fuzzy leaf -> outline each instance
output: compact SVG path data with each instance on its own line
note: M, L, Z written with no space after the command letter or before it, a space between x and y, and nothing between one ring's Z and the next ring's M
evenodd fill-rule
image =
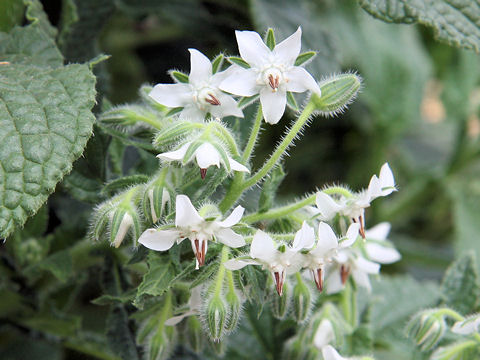
M391 0L358 0L364 10L374 17L386 22L401 23L419 23L433 28L436 37L440 40L454 46L473 50L480 52L480 9L477 2L469 0Z
M134 339L134 337L128 323L129 321L127 312L122 305L115 305L111 311L107 319L107 325L106 323L108 345L113 352L122 359L129 360L138 360L139 358Z

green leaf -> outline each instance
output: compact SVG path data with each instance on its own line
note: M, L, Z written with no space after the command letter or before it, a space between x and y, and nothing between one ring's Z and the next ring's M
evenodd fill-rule
M412 24L410 23L419 23L431 27L434 31L436 37L440 40L454 46L473 50L480 52L480 9L475 1L467 0L392 0L388 1L382 0L358 0L363 9L374 17L387 22Z
M168 257L163 256L159 256L151 252L150 252L147 259L148 266L149 268L147 272L143 277L143 279L137 289L137 294L133 304L140 308L143 306L143 301L146 296L159 296L169 289L175 276L174 269L170 262Z
M182 72L175 70L169 71L170 75L174 81L178 81L180 83L189 83L189 76L186 74Z
M442 301L448 306L456 310L465 315L478 310L478 303L480 296L480 286L474 252L470 251L454 262L447 270L444 277L441 288L442 294Z
M310 51L306 52L299 54L295 61L295 66L300 66L309 62L316 56L317 52L313 51Z
M276 45L276 42L274 32L272 28L270 28L267 30L266 37L266 44L269 49L273 51Z
M311 99L320 112L326 115L334 115L337 113L342 112L349 103L352 102L360 88L361 84L361 78L355 74L348 74L348 73L333 76L320 82L321 96L317 94L313 93Z
M221 71L224 60L224 55L221 53L214 58L212 62L212 73L214 74L220 71Z
M40 269L48 271L52 273L58 280L62 282L66 282L69 277L72 276L73 270L72 256L68 248L57 252L49 256L39 263L33 266L32 268L26 269L26 272L34 272Z
M55 312L50 312L48 313L38 313L20 321L22 325L41 332L63 337L68 336L72 336L81 328L81 319L80 317L63 314Z
M123 303L128 303L132 301L135 297L136 291L136 289L131 289L131 290L118 296L106 294L99 297L91 301L93 304L102 306L103 305L107 305Z
M107 329L107 339L109 347L116 355L125 360L138 360L139 358L132 331L130 329L128 315L126 311L122 305L115 305L112 309L107 319L106 327Z
M246 61L239 57L235 57L232 56L227 58L227 60L231 63L239 66L243 68L250 68L250 66Z

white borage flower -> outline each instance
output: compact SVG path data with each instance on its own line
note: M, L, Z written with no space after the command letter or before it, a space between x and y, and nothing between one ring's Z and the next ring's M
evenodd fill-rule
M192 248L196 258L196 270L200 266L204 265L208 246L208 241L217 241L233 248L237 248L245 245L245 241L243 237L232 230L231 227L238 223L242 217L244 212L244 208L238 205L224 221L212 220L207 220L200 216L186 195L177 195L176 200L176 207L175 228L165 230L153 229L148 229L139 237L139 243L150 249L158 251L165 251L171 248L176 241L177 244L188 238L191 242Z
M203 304L202 291L203 285L199 285L192 289L190 297L188 303L188 310L181 314L168 319L163 323L168 326L173 326L181 322L185 317L196 315L200 315L201 309Z
M283 292L283 286L287 274L292 274L299 271L302 266L302 256L299 251L305 244L299 243L296 248L288 246L284 244L277 244L268 234L258 229L253 238L250 249L250 258L242 258L232 259L224 263L225 267L230 270L237 270L249 265L261 265L271 272L276 286L277 293L281 296Z
M335 332L331 322L329 319L323 319L315 332L313 340L314 345L319 349L321 349L326 346L335 341Z
M382 222L371 228L365 231L365 250L370 260L383 264L390 264L398 261L402 258L400 254L387 239L391 227L388 222Z
M348 358L342 357L331 345L327 345L322 348L322 355L324 360L348 360Z
M320 222L318 228L318 236L316 246L313 247L315 241L314 236L314 229L304 222L301 230L296 235L293 245L294 248L298 246L297 240L301 241L304 245L302 250L310 250L304 256L304 260L303 267L310 269L318 290L323 291L324 265L330 261L332 257L336 255L336 250L350 247L356 241L359 231L359 224L354 223L350 225L344 237L338 238L330 226L324 222ZM305 239L300 239L300 233Z
M247 69L235 64L227 70L228 76L220 83L220 89L241 96L252 96L259 93L265 122L276 125L285 111L287 91L300 93L309 90L320 95L321 91L316 81L303 67L295 66L295 62L300 52L301 46L301 28L299 27L295 33L270 50L262 40L258 33L251 31L235 31L241 58L251 66Z
M250 172L246 167L230 157L220 145L210 143L206 141L201 143L197 141L190 141L183 145L177 150L172 151L159 154L156 156L159 158L166 161L180 161L185 164L196 158L195 159L200 169L201 176L204 180L208 168L213 165L217 166L218 169L221 163L226 167L227 171L231 170L245 172ZM194 151L190 151L191 147L196 148Z
M229 95L222 92L218 87L228 73L221 72L212 75L212 65L208 58L196 49L189 49L191 57L191 68L189 76L189 83L163 84L156 85L150 93L149 96L159 103L169 107L184 107L179 116L181 120L196 121L202 121L208 112L216 118L222 118L226 116L232 116L243 117L243 113L238 106L236 101Z
M455 322L451 329L451 331L457 334L464 335L468 335L479 332L480 320L480 314L469 315L465 320Z
M320 212L320 219L326 221L333 219L337 214L347 217L360 224L360 233L364 239L365 237L364 227L365 225L364 212L366 208L370 206L371 201L379 197L387 196L396 190L393 174L388 164L386 162L381 168L379 176L373 175L367 189L353 194L349 197L341 195L335 198L323 192L318 192L316 199L316 205Z

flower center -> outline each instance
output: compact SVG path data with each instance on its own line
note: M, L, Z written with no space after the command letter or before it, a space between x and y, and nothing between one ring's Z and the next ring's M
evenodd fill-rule
M207 107L210 105L214 106L218 106L222 104L221 103L218 97L217 90L211 87L207 86L205 86L197 91L196 94L196 98L195 100L198 104L201 109L204 109L207 105Z
M276 67L270 67L263 71L262 75L262 79L263 83L271 88L273 92L276 92L284 80L283 74L281 70Z

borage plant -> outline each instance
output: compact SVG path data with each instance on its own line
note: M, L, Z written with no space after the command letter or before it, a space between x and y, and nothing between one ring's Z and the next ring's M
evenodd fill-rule
M149 359L167 358L179 343L199 353L209 337L210 351L225 353L227 335L235 331L244 311L254 334L262 340L261 319L271 313L285 330L296 328L284 346L278 343L273 356L281 354L287 359L314 358L320 353L327 360L344 358L337 352L345 338L354 333L360 324L355 301L361 287L370 290L369 274L379 274L380 264L396 262L401 256L388 241L389 223L383 223L366 229L365 211L375 198L387 196L396 190L393 174L387 163L381 166L378 176L374 174L365 190L352 191L346 186L327 186L294 202L278 207L273 206L276 191L283 177L282 160L304 129L317 115L330 116L343 111L360 90L361 80L355 73L337 74L317 82L304 67L316 54L312 51L301 53L301 28L277 45L272 29L268 30L264 42L255 31L236 31L240 57L219 55L212 62L198 50L190 49L190 71L188 75L176 70L169 72L175 83L141 88L144 103L108 109L100 118L101 126L115 129L117 135L130 136L142 129L153 135L152 149L160 160L158 172L140 182L135 176L119 179L108 185L116 194L97 207L91 227L91 238L98 240L108 236L112 245L119 247L129 233L136 249L129 264L139 266L146 259L149 269L136 290L125 295L140 310L133 316L141 323L137 341L142 344ZM255 148L262 127L275 126L284 115L288 105L298 115L274 150L258 169L251 166ZM240 123L252 124L247 141L241 141ZM294 93L308 93L303 109L299 109ZM244 115L252 113L249 109L255 109L252 119Z

